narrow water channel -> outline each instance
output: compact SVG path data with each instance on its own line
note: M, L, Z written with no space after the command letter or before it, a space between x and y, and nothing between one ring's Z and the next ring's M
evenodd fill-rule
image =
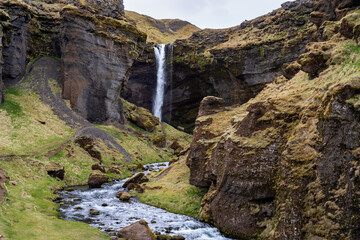
M150 206L142 203L137 199L133 198L128 202L122 202L116 197L119 192L126 191L122 186L127 179L102 185L102 188L96 189L90 189L86 186L73 191L66 191L60 192L60 196L63 197L60 207L60 215L63 219L84 222L103 231L111 234L115 234L119 230L141 219L145 219L148 223L152 231L156 233L184 236L188 240L207 240L212 239L221 240L230 239L223 236L218 229L208 224L201 222L194 218L182 215L170 213L162 209ZM151 164L144 166L151 170L158 170L168 165L159 162L158 164ZM90 215L90 208L99 211L100 215Z

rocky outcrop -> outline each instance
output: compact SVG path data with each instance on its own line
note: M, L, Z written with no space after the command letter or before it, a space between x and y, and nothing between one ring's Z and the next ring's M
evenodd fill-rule
M356 51L357 46L353 40L348 40L335 31L329 41L309 44L299 60L301 71L297 65L295 71L286 77L280 77L261 91L258 95L241 106L221 107L221 100L210 98L204 100L201 105L187 162L191 170L190 183L200 187L208 187L208 193L203 197L200 219L214 224L228 235L243 239L347 239L358 239L360 228L358 220L359 206L359 163L358 159L360 114L359 109L359 81L351 69L353 65L358 59ZM321 30L342 22L324 22L315 34L323 34ZM346 49L344 44L350 44Z
M88 0L84 1L78 0L70 0L69 2L82 9L86 9L86 10L96 14L118 19L122 19L123 18L125 14L124 9L123 0L109 0L105 1L99 0Z
M31 60L44 55L62 57L62 81L64 98L69 99L73 108L91 122L123 122L124 118L119 93L126 84L129 74L129 70L133 63L142 51L147 37L123 19L124 11L122 0L100 1L95 0L81 1L73 0L74 5L66 5L67 1L58 0L51 3L44 1L0 1L0 21L2 25L4 34L2 54L4 60L2 76L5 86L10 86L20 81L25 74L26 66Z
M45 166L45 168L49 176L50 175L52 177L61 179L62 180L64 179L65 173L64 167L57 163L51 162Z
M223 98L226 105L241 104L253 97L268 83L273 81L276 77L282 74L283 65L293 63L305 50L306 44L313 40L313 34L316 29L309 20L309 13L314 10L314 6L301 4L300 8L294 7L290 5L258 18L251 21L247 21L238 26L232 28L216 30L207 29L196 32L188 39L178 40L174 43L174 57L172 83L165 90L164 117L165 121L168 120L174 126L184 126L187 131L192 131L201 100L205 97L210 95ZM153 70L154 66L153 57L148 49L141 58L141 62L135 64L129 82L129 88L135 91L141 91L141 98L136 96L130 96L128 100L140 106L150 109L153 93L153 86L156 81Z
M160 124L159 118L153 116L149 110L141 107L137 107L137 106L126 101L123 101L124 107L124 111L126 119L141 128L149 132L153 132L155 130L156 126Z
M124 122L120 93L126 83L130 73L130 68L142 49L145 42L146 36L130 25L120 20L106 18L100 15L95 15L87 11L71 7L67 7L62 10L61 15L63 19L61 27L63 74L63 97L70 100L73 108L90 121L99 123L104 122Z
M124 228L119 231L118 232L118 237L128 239L132 239L151 240L156 240L156 236L150 229L146 221L145 220L141 220L139 221L134 223L129 226Z

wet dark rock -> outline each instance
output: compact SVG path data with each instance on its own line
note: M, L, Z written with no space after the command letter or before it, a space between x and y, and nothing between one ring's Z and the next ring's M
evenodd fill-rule
M107 183L109 180L109 176L104 174L100 172L92 172L89 177L88 179L88 183L89 187L94 188L100 188L102 184Z
M49 176L50 175L52 177L61 179L62 180L64 179L65 173L64 167L59 164L52 162L45 166L45 168Z
M143 172L141 172L136 174L130 178L123 184L123 188L127 188L130 183L139 184L146 182L150 181L149 180L145 175Z
M145 220L141 220L133 224L118 231L118 237L122 238L131 239L151 240L155 240L156 239L156 235L151 231L146 221Z
M103 207L107 207L109 205L107 203L103 203L102 205Z
M94 209L90 209L89 214L92 215L100 215L100 212L99 211Z

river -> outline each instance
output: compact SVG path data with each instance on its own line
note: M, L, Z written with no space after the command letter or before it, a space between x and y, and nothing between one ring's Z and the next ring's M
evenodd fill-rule
M194 218L182 215L170 213L162 209L147 205L140 202L137 198L133 198L128 202L122 202L117 197L117 193L127 190L121 187L127 179L104 184L101 188L93 189L86 187L79 188L74 191L63 191L59 193L62 198L60 205L60 215L63 219L84 222L103 231L113 235L119 230L141 219L145 219L149 224L149 226L153 232L159 234L179 235L183 236L188 240L207 240L212 239L221 240L230 239L223 236L218 229L208 224L201 222ZM157 164L151 164L144 166L155 171L167 166L167 163L159 163ZM90 215L90 208L99 211L100 215Z

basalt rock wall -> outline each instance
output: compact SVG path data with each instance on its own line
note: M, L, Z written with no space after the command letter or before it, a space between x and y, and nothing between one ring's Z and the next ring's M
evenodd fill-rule
M54 56L62 59L62 77L63 97L70 100L73 109L92 122L123 122L122 104L119 95L126 84L130 73L129 69L135 60L143 50L147 36L124 20L124 8L121 0L107 1L74 1L69 6L67 1L60 0L51 2L45 1L4 1L0 2L2 33L2 52L1 56L2 78L4 85L8 87L14 85L22 79L25 73L28 63L40 56ZM4 95L3 84L0 89L2 100Z
M314 34L317 42L308 43L303 53L293 65L299 65L295 74L277 78L274 82L269 84L254 98L240 106L222 106L226 101L213 97L204 98L201 104L194 131L194 137L186 164L190 167L190 183L200 187L205 187L209 189L202 202L200 218L217 226L226 234L241 239L290 239L294 240L311 239L359 239L359 167L359 123L359 74L351 70L358 59L356 50L358 46L351 36L344 35L346 29L352 26L351 32L356 33L356 25L360 23L358 10L354 11L353 5L346 9L342 9L343 18L339 17L323 21ZM288 67L286 74L293 67ZM337 6L334 12L339 12Z
M293 62L304 52L306 44L315 38L316 27L310 20L310 14L316 8L314 4L306 4L301 0L297 5L284 5L284 7L251 21L246 21L240 25L232 28L216 30L212 29L206 29L195 32L189 39L177 40L174 44L174 60L173 65L172 88L167 90L165 95L173 101L164 103L164 115L168 116L174 126L182 125L190 132L193 128L200 102L205 96L211 95L223 98L226 105L241 104L253 97L267 84L282 74L287 65ZM134 65L129 82L129 88L135 90L144 89L145 94L138 97L134 95L128 99L132 102L148 108L153 94L150 88L156 81L152 72L153 55L145 53L142 57L142 61ZM144 103L144 97L149 100ZM145 64L149 62L149 67Z

